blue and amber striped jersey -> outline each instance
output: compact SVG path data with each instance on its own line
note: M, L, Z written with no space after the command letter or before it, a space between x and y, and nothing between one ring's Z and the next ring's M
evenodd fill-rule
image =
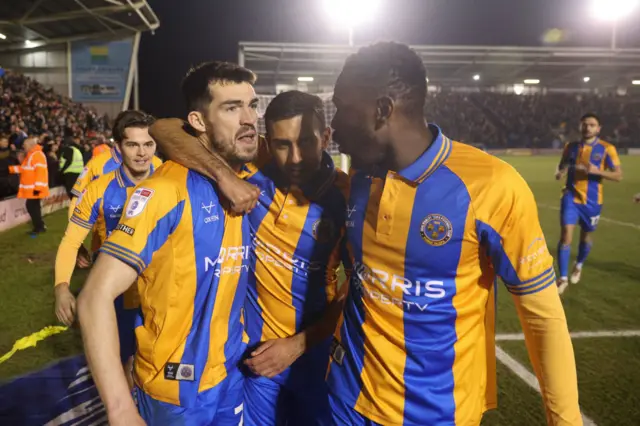
M106 227L98 230L102 242L116 229L128 197L133 192L135 185L120 166L116 170L101 176L89 184L78 199L70 222L89 230L93 229L95 223L99 220L105 223ZM135 286L131 290L126 292L124 298L125 308L132 308L137 307L137 296ZM151 174L155 168L151 166Z
M117 228L102 246L101 251L125 262L140 274L138 281L142 318L136 329L137 348L134 373L135 382L143 391L155 399L184 407L192 407L200 403L212 404L217 401L221 387L216 387L239 362L245 348L241 312L246 294L250 245L248 223L242 216L228 215L221 205L215 185L201 175L173 162L167 162L148 179L139 184L129 199Z
M559 331L551 333L561 349L573 355L566 323L556 287L553 265L539 222L534 197L521 176L509 165L470 146L451 141L432 125L433 143L416 162L398 173L390 172L378 177L353 172L347 211L347 233L354 260L349 292L334 344L328 380L333 393L368 419L387 425L478 425L484 411L497 406L494 347L495 279L499 274L516 301L525 332L529 334L528 309L534 309L543 317L548 311ZM557 380L564 379L571 386L571 365L552 370ZM535 340L543 336L543 322L536 316L536 336L527 342L536 347L545 347ZM563 393L554 388L556 402L565 400ZM540 308L522 308L542 300ZM552 357L565 357L546 347ZM574 404L577 410L577 387Z
M109 150L102 153L92 158L86 165L73 186L71 193L76 197L80 196L89 183L103 175L111 172L119 168L122 163L122 154L114 147ZM95 230L92 241L92 251L97 251L105 240L106 230L106 226L102 218L99 218L94 225ZM152 160L152 166L157 169L163 162L156 156ZM77 200L71 200L69 211L70 219L73 214Z
M603 205L603 190L602 177L588 174L584 171L576 170L575 166L579 164L587 166L590 164L597 166L600 170L612 170L620 166L620 160L615 146L609 143L596 138L592 143L587 143L583 141L572 142L565 145L560 165L560 168L568 168L565 190L571 192L574 196L574 202L580 204Z
M287 188L276 165L270 161L247 180L262 190L258 205L248 215L254 248L251 265L252 273L249 282L248 297L245 305L246 329L252 345L272 339L290 337L322 318L328 303L335 296L338 283L337 271L343 259L343 254L348 176L335 168L330 156L325 152L320 170L314 179L302 188ZM320 356L303 356L294 365L297 375L306 375L319 372L321 381L324 375L317 359L328 361L328 342L325 346L319 345L312 351L324 351ZM272 379L282 384L289 378L290 369Z

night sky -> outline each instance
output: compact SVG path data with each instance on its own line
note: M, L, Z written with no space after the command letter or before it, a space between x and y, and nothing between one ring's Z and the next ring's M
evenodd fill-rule
M150 0L149 3L159 17L160 27L154 34L144 33L140 50L141 108L159 117L174 116L184 117L185 110L179 87L181 79L190 66L209 60L237 60L238 41L260 41L347 44L347 33L330 25L321 0ZM559 45L572 46L609 46L611 34L611 23L596 21L590 13L588 0L380 0L381 6L373 21L355 30L354 44L365 44L379 40L394 40L411 44L506 45L536 46L542 44L542 36L548 29L559 28L565 31L566 39ZM619 24L618 47L640 47L640 9Z

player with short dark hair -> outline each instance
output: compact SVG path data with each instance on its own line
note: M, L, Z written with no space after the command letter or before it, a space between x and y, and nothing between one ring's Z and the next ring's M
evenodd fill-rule
M241 314L247 288L250 235L241 216L231 215L219 196L218 187L205 177L170 160L139 185L128 200L119 224L100 249L101 253L78 300L78 310L88 362L111 425L162 425L177 424L200 425L238 425L242 420L243 377L238 367L246 347L243 337L244 329ZM241 176L246 173L242 162L254 159L258 149L257 124L257 104L252 75L239 66L214 62L202 65L189 72L183 85L189 110L188 120L208 149L220 149L219 156L232 166L226 168ZM117 358L118 341L112 301L125 291L137 277L141 311L136 332L137 347L134 370L138 408L126 390L126 382ZM228 77L230 69L233 76L241 74L243 78ZM202 99L209 99L207 106L198 102Z
M76 307L76 299L69 287L78 251L89 232L98 222L102 224L98 231L104 233L101 237L102 242L116 229L128 197L132 194L136 185L154 172L153 160L156 148L155 142L149 134L149 125L153 123L153 117L138 111L127 111L126 115L120 114L115 122L114 131L118 133L117 143L122 162L117 169L101 176L89 183L78 199L74 211L58 249L55 265L55 312L58 320L69 326L75 321ZM132 357L135 351L135 321L139 306L136 286L132 280L126 293L115 298L115 306L119 337L120 358L125 368L130 387L134 386L131 380Z
M449 140L436 125L426 123L422 113L426 95L426 73L420 57L406 45L387 41L363 48L347 60L335 86L334 100L337 110L333 119L334 139L342 152L351 156L353 169L348 207L347 237L353 256L353 273L341 323L336 332L328 378L334 425L402 424L479 425L484 411L496 407L494 280L499 275L515 300L533 367L537 375L550 424L581 424L573 350L564 314L555 284L553 265L538 218L536 202L526 182L510 165L473 147Z
M255 277L250 279L248 295L245 305L245 325L252 347L244 364L250 369L245 384L244 423L252 425L327 425L332 423L325 379L331 337L344 300L344 295L337 296L337 269L342 261L345 265L345 272L349 275L350 263L343 245L347 212L346 203L348 177L336 168L326 150L331 136L326 124L322 101L316 96L297 91L278 94L268 106L265 115L269 153L264 152L256 162L248 165L253 174L246 181L255 185L262 191L257 205L247 216L252 233L253 251L251 270ZM170 159L178 158L185 165L213 178L217 171L216 159L185 132L179 119L159 120L152 130Z
M618 182L622 180L621 164L615 146L600 139L601 125L600 117L593 113L587 113L580 118L581 140L566 144L556 173L556 179L559 180L566 176L566 181L561 202L561 236L558 245L558 256L559 276L557 284L561 295L570 283L576 284L580 281L583 265L591 249L593 242L592 234L596 229L601 215L603 200L603 179ZM578 253L571 276L568 278L571 245L575 224L579 224L581 229Z

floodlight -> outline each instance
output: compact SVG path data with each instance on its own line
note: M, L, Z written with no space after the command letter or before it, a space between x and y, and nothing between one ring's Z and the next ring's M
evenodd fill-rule
M616 21L623 17L628 15L638 6L639 0L592 0L592 12L595 17L603 20Z
M379 6L379 0L324 0L326 10L329 15L332 22L336 23L344 27L351 28L372 18Z
M1 33L0 34L0 39L5 40L7 38L6 35L5 35Z
M583 80L586 84L587 83L590 81L590 77L587 76L583 78Z
M480 80L480 76L479 74L475 74L473 77L474 82L475 81L479 81Z
M540 80L538 79L526 79L523 81L525 85L526 84L535 85L540 83Z
M297 78L298 82L312 82L314 81L314 77L308 76L301 76Z

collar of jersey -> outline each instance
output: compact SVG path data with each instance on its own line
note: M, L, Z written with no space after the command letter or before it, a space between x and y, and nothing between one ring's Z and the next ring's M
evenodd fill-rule
M593 146L597 145L600 141L599 137L596 137L592 143L589 143L584 140L581 141L583 145L592 146Z
M136 185L128 176L123 170L124 166L124 164L117 169L116 170L116 178L118 183L121 188L132 187L136 186ZM154 170L154 168L153 164L151 164L150 169L150 173L149 175L153 174Z
M429 147L415 162L399 172L398 174L404 178L419 184L421 183L443 164L450 154L452 146L451 140L443 134L440 128L434 124L429 124L429 129L432 133L434 137L432 144Z
M114 147L112 147L111 150L111 154L113 159L119 164L122 162L122 158L120 152Z

